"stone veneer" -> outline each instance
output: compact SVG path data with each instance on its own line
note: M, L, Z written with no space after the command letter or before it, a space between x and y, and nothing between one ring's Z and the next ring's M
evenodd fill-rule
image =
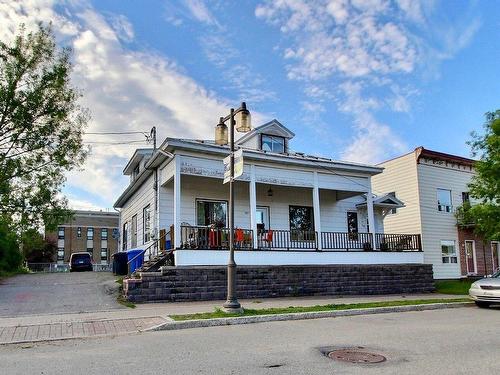
M301 296L338 295L359 295L432 292L434 288L432 266L421 264L404 264L400 265L324 265L302 266L237 266L237 295L238 299ZM226 267L216 266L211 267L194 266L190 267L163 267L163 272L141 273L137 279L125 279L123 288L125 297L132 302L187 301L214 300L224 300L226 296Z

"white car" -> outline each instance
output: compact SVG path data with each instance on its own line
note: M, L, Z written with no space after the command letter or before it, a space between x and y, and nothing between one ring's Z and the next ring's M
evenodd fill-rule
M484 278L473 283L472 284L469 290L469 296L473 299L477 306L482 307L487 307L491 304L497 303L500 304L500 269L490 276L491 277Z

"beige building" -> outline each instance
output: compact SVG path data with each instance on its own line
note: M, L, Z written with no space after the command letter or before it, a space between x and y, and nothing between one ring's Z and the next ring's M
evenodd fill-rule
M91 211L75 211L72 219L58 226L57 232L46 232L46 238L51 240L56 243L58 248L56 257L57 263L65 263L69 262L70 254L77 252L87 252L91 253L95 264L109 264L112 255L117 252L118 248L119 214L115 212Z
M474 160L462 157L429 150L419 146L412 152L382 163L378 166L385 168L383 172L372 177L373 191L376 193L381 191L390 193L405 203L405 207L394 210L383 220L384 230L391 233L417 233L421 234L425 263L433 265L434 277L438 279L449 279L472 275L479 275L489 273L498 265L498 242L484 243L464 235L463 230L457 228L457 221L454 214L457 208L469 199L468 186L474 174Z

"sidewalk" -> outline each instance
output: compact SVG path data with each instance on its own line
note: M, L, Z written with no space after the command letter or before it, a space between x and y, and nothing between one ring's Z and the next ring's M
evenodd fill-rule
M161 303L151 304L138 304L134 310L130 308L117 310L64 314L56 314L10 317L0 317L0 344L29 342L113 335L140 332L170 321L169 315L211 312L217 307L221 307L224 301L201 301L196 302ZM435 294L426 294L391 295L340 297L298 297L267 299L241 300L242 307L250 309L262 309L269 308L308 306L332 304L346 304L383 301L429 299L444 299L459 298L464 296Z

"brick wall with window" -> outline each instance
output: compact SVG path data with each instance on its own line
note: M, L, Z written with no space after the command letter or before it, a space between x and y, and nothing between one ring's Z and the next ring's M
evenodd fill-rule
M475 256L475 260L477 267L477 275L482 276L490 274L498 267L492 263L496 260L492 251L492 245L490 241L483 241L481 237L477 236L474 232L473 228L459 228L458 230L460 261L461 274L465 277L468 273L466 259L467 261L465 245L465 241L474 241Z

